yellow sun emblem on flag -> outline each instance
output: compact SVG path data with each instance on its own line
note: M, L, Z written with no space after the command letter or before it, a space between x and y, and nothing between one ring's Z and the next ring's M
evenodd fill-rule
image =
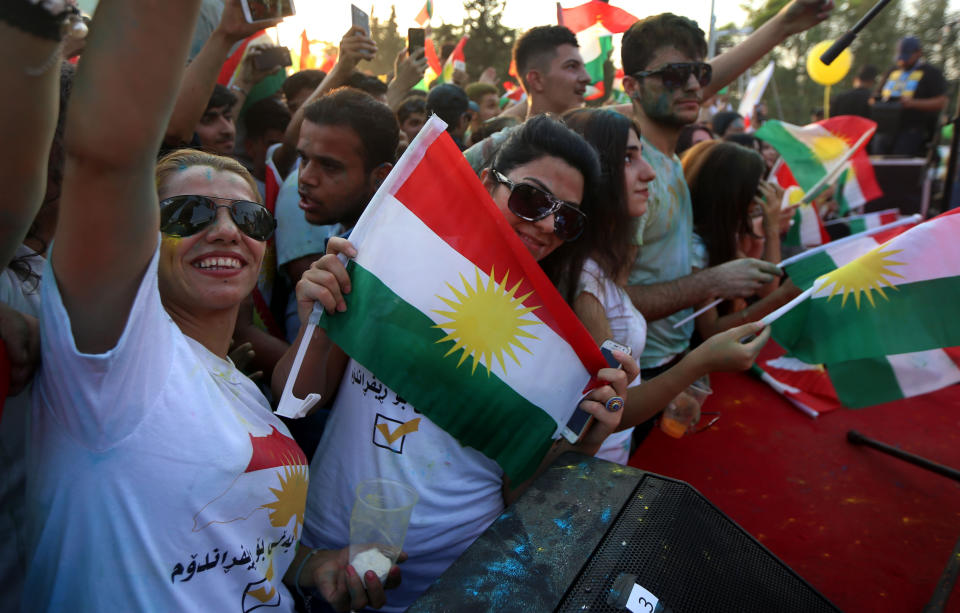
M811 143L812 150L819 160L824 161L828 161L836 159L842 156L847 151L847 144L842 138L832 136L820 136L813 139Z
M461 348L463 351L457 366L461 366L469 355L473 358L471 374L475 372L481 356L490 376L492 356L496 358L505 372L504 353L520 365L512 345L530 353L529 349L521 342L521 338L538 339L522 328L542 323L523 318L538 307L524 307L523 303L533 292L520 297L514 297L522 281L507 290L508 271L498 284L493 268L486 283L481 279L480 270L476 268L476 283L472 286L461 273L462 291L447 283L455 299L436 296L451 308L451 311L432 311L451 320L432 327L450 331L436 343L454 341L454 345L443 357L449 356Z
M298 531L303 522L306 496L308 487L307 466L301 465L285 465L283 474L280 478L280 489L269 488L275 497L275 501L262 506L270 510L269 519L272 526L277 527L287 526L291 518L296 517L296 522L294 528L294 538L297 538Z
M837 294L842 292L841 308L843 308L849 295L853 294L857 309L860 307L860 294L864 293L871 306L876 306L871 291L877 291L885 300L889 300L883 290L883 286L896 290L896 286L889 282L886 277L904 277L890 269L891 266L903 266L903 262L894 261L888 258L903 250L881 251L885 247L881 245L848 264L825 275L821 290L831 284L835 285L828 298L830 300Z

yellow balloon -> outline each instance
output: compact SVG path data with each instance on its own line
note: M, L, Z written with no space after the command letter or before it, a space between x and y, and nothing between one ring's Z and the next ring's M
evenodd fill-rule
M809 75L816 83L826 86L836 84L846 76L850 69L853 61L853 57L849 49L845 49L829 66L824 64L819 58L833 43L832 39L818 42L807 54L806 68Z

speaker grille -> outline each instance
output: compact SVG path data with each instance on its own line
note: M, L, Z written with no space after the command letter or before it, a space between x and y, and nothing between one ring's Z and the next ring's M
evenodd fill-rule
M647 474L636 487L629 501L564 597L557 611L568 612L624 611L607 601L614 582L621 573L636 574L638 583L660 599L661 603L676 613L703 611L718 612L771 611L838 611L833 605L688 485Z

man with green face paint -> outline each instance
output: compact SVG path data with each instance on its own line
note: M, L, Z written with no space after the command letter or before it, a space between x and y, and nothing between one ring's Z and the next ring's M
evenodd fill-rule
M698 271L691 266L693 223L690 195L680 162L674 152L681 129L697 120L702 102L713 95L787 37L815 25L827 17L833 5L832 0L794 0L737 47L706 63L707 45L703 31L690 19L667 13L639 20L625 33L622 44L622 63L625 71L624 88L632 100L632 112L641 127L644 157L657 173L650 185L649 210L639 221L637 239L640 249L630 274L628 294L649 323L646 347L640 361L644 381L672 366L687 351L694 326L693 320L675 329L674 324L690 315L695 307L720 297L728 299L749 296L780 273L775 265L748 257ZM636 429L642 440L653 421Z

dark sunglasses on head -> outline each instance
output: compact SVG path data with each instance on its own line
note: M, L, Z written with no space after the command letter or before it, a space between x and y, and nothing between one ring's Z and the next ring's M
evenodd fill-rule
M227 204L217 204L212 198L198 195L181 195L165 199L160 204L160 230L165 234L177 237L187 237L203 230L214 222L219 208L228 208L232 220L239 230L249 237L259 241L265 241L272 235L276 227L276 221L270 212L263 206L255 202L240 200L231 201Z
M515 183L496 170L491 168L491 173L497 182L507 186L511 191L508 201L508 207L513 214L526 221L534 222L543 219L549 215L554 214L554 233L561 239L565 241L572 241L579 237L585 228L587 217L576 205L559 199L545 190L529 183Z
M695 76L701 87L706 87L712 79L712 66L704 62L685 62L681 63L670 63L658 69L649 71L642 71L632 74L636 78L651 76L659 76L664 86L670 89L677 89L685 86L691 75Z

